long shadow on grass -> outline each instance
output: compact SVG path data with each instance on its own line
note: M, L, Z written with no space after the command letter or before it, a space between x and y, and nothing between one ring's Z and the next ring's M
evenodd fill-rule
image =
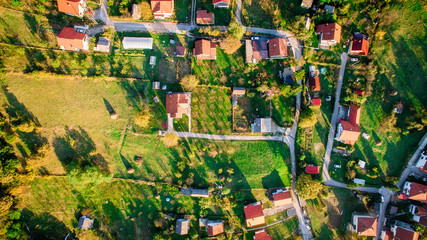
M22 218L25 225L29 227L30 235L31 239L42 239L49 240L64 239L68 234L72 234L72 232L64 223L60 221L49 213L46 212L37 214L33 212L28 209L23 209L22 214Z

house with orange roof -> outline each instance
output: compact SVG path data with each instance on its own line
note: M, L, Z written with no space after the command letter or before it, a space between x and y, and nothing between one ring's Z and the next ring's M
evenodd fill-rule
M262 207L261 202L257 202L255 203L254 203L244 206L244 210L246 221L247 228L248 227L252 227L261 225L265 224L265 219Z
M274 38L267 41L268 47L269 58L272 59L281 59L286 58L288 57L288 53L287 42L285 38Z
M352 215L352 231L356 233L360 236L376 236L377 232L378 216L373 215L369 214L364 214L356 213Z
M173 14L174 8L174 1L172 0L151 0L151 9L155 19L158 20L162 20L167 18L171 18Z
M212 1L214 8L228 8L230 3L230 0L214 0Z
M214 24L214 14L212 13L210 13L206 10L197 10L196 21L197 24L202 25L210 25Z
M272 240L271 236L265 231L265 229L258 231L255 232L253 239L256 240Z
M408 199L421 202L423 203L427 203L427 186L414 182L405 182L405 183L402 189L402 194Z
M195 42L195 46L193 50L193 54L197 59L198 60L212 60L216 59L216 44L206 39L201 39L196 41Z
M312 91L321 91L320 79L319 76L314 76L316 77L309 77L309 86L310 86Z
M168 116L168 118L182 118L182 114L184 114L188 115L190 107L190 99L187 93L171 93L166 95L166 112Z
M89 37L86 33L86 29L83 27L79 27L77 26L73 28L69 27L64 27L61 31L57 37L57 42L59 46L62 50L76 51L85 50L89 50Z
M367 39L363 38L355 38L351 41L349 51L350 56L351 55L363 55L368 56L369 48L369 42Z
M224 233L224 223L221 221L208 221L207 226L206 224L206 229L209 237L215 236L220 234Z
M272 193L273 201L273 203L275 207L283 206L288 204L292 204L293 200L292 199L291 193L287 190L281 189L279 189Z
M86 0L57 0L58 10L60 12L66 13L66 14L74 16L83 17L85 11L87 6L86 4Z
M354 145L355 143L358 139L361 133L359 126L360 121L361 109L360 107L351 104L348 115L348 120L342 120L339 124L337 130L337 134L335 139L346 144Z
M329 46L333 46L340 42L341 38L341 34L342 28L338 23L323 23L325 24L320 24L316 26L316 34L320 34L320 39L319 44L321 47L325 47L329 48Z

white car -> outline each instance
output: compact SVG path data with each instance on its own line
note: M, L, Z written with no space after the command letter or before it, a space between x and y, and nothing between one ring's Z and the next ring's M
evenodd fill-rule
M351 58L351 60L350 58L351 62L356 62L360 60L357 58Z
M261 39L257 36L253 36L252 38L251 36L251 40L257 40Z
M341 165L337 164L335 164L334 167L337 168L341 168Z

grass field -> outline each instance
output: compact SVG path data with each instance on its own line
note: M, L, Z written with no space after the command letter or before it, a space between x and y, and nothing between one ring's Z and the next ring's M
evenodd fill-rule
M190 20L191 2L186 0L176 0L174 4L175 4L174 9L175 12L174 19L179 22L189 22Z

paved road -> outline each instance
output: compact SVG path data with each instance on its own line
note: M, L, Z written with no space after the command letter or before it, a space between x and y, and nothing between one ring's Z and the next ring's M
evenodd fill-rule
M383 196L383 201L380 207L380 214L378 219L377 232L376 237L375 235L375 240L378 240L381 234L385 221L385 214L387 207L387 206L390 201L393 194L393 192L387 188L381 187L381 189L379 189L379 193Z
M192 0L191 13L191 18L190 22L192 26L195 26L196 24L196 14L197 8L196 4L197 2L196 0Z
M243 25L241 19L241 14L242 4L242 0L237 0L236 3L236 11L235 13L236 17L236 21Z
M403 172L399 181L396 185L400 188L406 180L406 179L411 172L416 172L420 173L421 171L418 172L414 165L419 156L427 144L427 133L426 133L421 141L420 141L418 149L416 151L411 158L407 165L407 167Z

